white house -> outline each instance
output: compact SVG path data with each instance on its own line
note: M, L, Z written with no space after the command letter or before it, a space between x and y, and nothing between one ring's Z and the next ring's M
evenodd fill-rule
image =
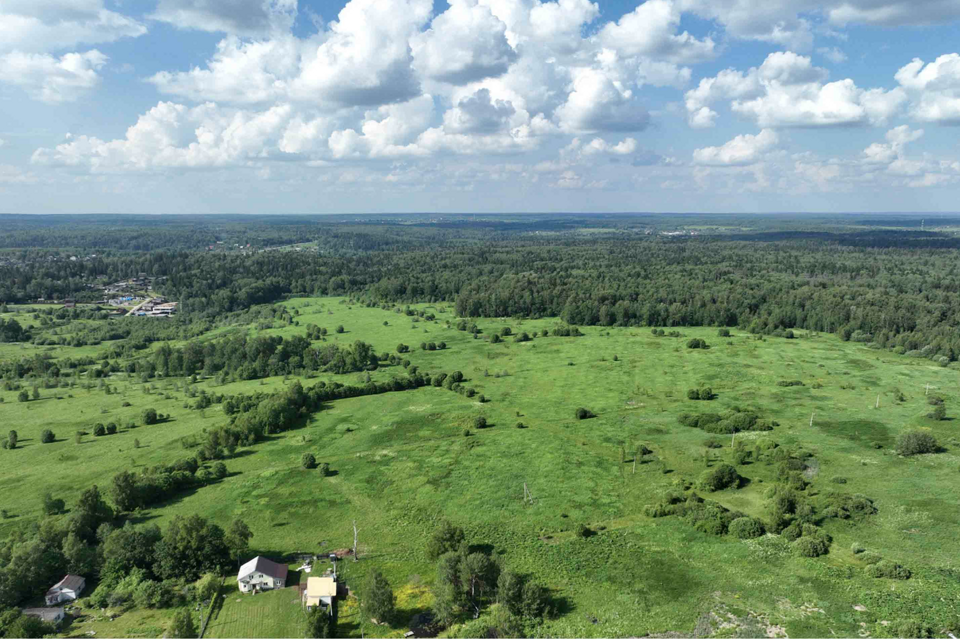
M267 590L277 588L284 588L289 568L283 564L278 564L260 555L244 564L238 572L238 585L241 592L246 593L257 590Z
M65 617L65 611L63 607L50 607L48 608L31 608L23 609L22 613L27 616L35 617L43 621L58 627Z
M72 575L68 574L59 582L46 592L45 601L48 606L52 606L67 601L73 601L78 599L85 586L85 579L80 576Z

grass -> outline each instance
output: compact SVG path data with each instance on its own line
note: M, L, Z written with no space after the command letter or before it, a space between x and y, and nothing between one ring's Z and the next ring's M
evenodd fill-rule
M176 514L200 513L225 526L239 516L252 528L255 552L271 555L349 547L357 521L362 561L342 563L348 585L357 590L370 567L379 567L405 599L392 628L365 629L367 635L400 635L412 614L429 606L434 569L424 554L425 538L444 517L465 527L472 543L492 545L511 567L532 574L550 588L559 613L537 632L546 636L614 637L673 631L690 634L702 614L738 608L760 613L791 636L852 636L865 627L875 637L892 633L881 621L954 617L955 576L960 574L953 548L960 512L956 421L929 421L923 385L934 385L954 416L956 371L821 335L761 340L734 329L732 338L718 338L714 328L681 328L682 338L655 338L648 329L587 327L582 338L540 337L528 343L491 344L447 325L454 317L449 306L419 305L439 318L431 323L333 298L290 300L298 324L263 331L282 336L302 334L308 322L329 328L331 343L363 340L391 353L401 341L413 349L407 357L423 371L462 371L470 385L490 399L486 404L434 387L332 402L298 429L277 435L227 461L229 477L135 516L162 525ZM828 556L812 560L784 554L776 539L744 542L701 534L677 518L648 519L641 511L682 478L693 480L703 471L704 432L677 424L679 412L718 412L736 406L753 409L781 424L771 432L736 436L767 439L812 451L821 466L811 491L863 493L874 499L881 513L861 525L831 520L826 526L835 541ZM71 503L91 484L107 485L113 474L191 455L179 439L226 421L218 405L201 412L186 409L173 380L154 380L157 392L145 394L140 383L115 374L116 395L76 388L36 402L18 403L12 391L0 407L0 420L18 430L24 447L3 452L3 507L16 517L0 523L0 534L40 516L40 498L47 490ZM215 624L214 637L280 637L294 635L281 592L249 599L228 597ZM740 467L750 485L710 495L727 506L760 517L765 516L764 488L775 480L776 467L763 462ZM894 585L866 577L849 548L854 541L911 569L915 579ZM174 416L169 422L74 444L73 433L94 423L134 419L148 406ZM905 460L892 451L896 436L908 428L931 429L948 451ZM484 333L552 330L557 320L480 319ZM227 393L277 390L292 378L201 386ZM632 472L632 457L620 465L620 442L630 449L641 442L655 452ZM300 467L300 456L308 450L336 473L327 479ZM340 633L360 637L359 615L344 606ZM708 384L719 397L709 403L686 400L686 389ZM465 437L462 430L480 413L493 425ZM302 383L325 379L355 384L363 374L321 375ZM579 540L571 534L577 523L589 524L599 535ZM729 437L722 437L714 459L729 461ZM447 342L446 351L420 351L421 341ZM374 380L388 379L401 369L388 366L370 374ZM685 349L692 336L706 339L710 350ZM59 441L41 446L38 433L53 428ZM573 414L582 405L598 415L579 422ZM803 380L805 387L778 387L777 380ZM907 402L894 402L894 387L904 391ZM835 475L849 479L842 487L828 481ZM523 502L524 482L536 500Z
M293 638L302 636L302 609L300 603L298 590L296 586L260 593L256 595L241 594L234 583L225 585L226 591L222 607L214 619L208 626L204 637L215 638Z

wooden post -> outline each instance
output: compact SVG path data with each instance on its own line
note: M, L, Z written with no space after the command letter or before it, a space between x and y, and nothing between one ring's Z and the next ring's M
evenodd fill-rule
M354 555L354 562L358 561L358 530L356 524L356 520L353 521L354 541L353 551Z
M875 407L877 409L879 409L880 399L880 394L878 394Z
M815 411L811 415L809 426L812 428L813 427L813 423Z

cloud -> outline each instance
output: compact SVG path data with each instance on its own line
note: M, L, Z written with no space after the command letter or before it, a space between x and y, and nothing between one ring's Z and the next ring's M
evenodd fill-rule
M844 62L849 58L847 56L843 51L836 47L819 47L816 52L835 64L840 64Z
M324 42L318 46L315 52L303 61L301 74L292 85L294 97L344 105L375 105L408 100L420 94L420 82L412 67L413 60L408 40L428 21L432 7L431 0L351 0L338 15L338 20L331 23Z
M902 125L888 131L886 135L887 144L879 143L873 143L863 151L863 163L868 164L890 164L903 156L904 146L919 139L924 135L924 130L911 130L908 125Z
M0 82L12 84L25 90L31 98L53 104L74 101L100 83L100 77L97 72L109 59L96 49L83 53L70 53L57 57L47 54L33 54L16 51L0 55Z
M226 2L219 0L159 0L155 10L149 17L155 20L167 23L181 29L208 31L247 36L261 36L267 34L287 31L292 27L297 15L298 4L296 0L233 0Z
M826 83L828 72L811 64L810 58L790 52L777 52L769 55L759 68L752 68L745 73L729 69L712 78L703 79L697 88L686 93L685 100L690 125L694 127L712 126L718 114L708 106L719 99L732 98L731 107L733 112L753 120L762 128L841 126L870 124L881 125L897 113L908 97L900 87L891 90L858 88L852 79Z
M588 68L576 70L570 93L565 103L556 110L560 129L566 132L578 133L602 131L641 131L648 126L650 118L649 114L634 97L632 91L615 82L599 70Z
M449 132L456 133L493 133L501 130L510 125L510 121L517 112L511 102L502 100L492 100L488 88L478 90L475 94L460 100L455 108L448 111L444 114L444 129Z
M275 142L284 132L284 127L290 122L291 110L288 105L276 106L261 112L222 109L211 103L192 108L169 102L161 102L138 119L137 123L128 129L125 138L107 141L84 135L68 137L68 141L52 149L42 148L33 153L32 162L39 165L55 165L86 168L94 172L141 171L176 168L202 168L236 166L253 159L260 159L280 154Z
M693 153L694 164L701 165L724 166L744 166L756 163L764 153L775 147L779 141L778 135L773 130L765 129L756 135L743 134L737 136L720 147L715 146L696 149Z
M613 49L620 55L625 57L644 56L682 63L698 62L711 59L716 55L715 44L709 37L700 41L685 31L677 35L681 15L680 11L672 0L648 0L641 4L632 12L625 15L617 22L609 22L600 30L599 39L603 46Z
M952 53L938 57L935 61L925 65L923 61L917 58L903 67L895 74L895 78L902 87L912 94L911 115L921 121L952 125L960 125L960 54Z
M308 44L291 36L287 35L265 40L245 41L231 35L218 43L216 52L205 68L196 67L186 72L159 72L148 79L161 93L177 95L196 101L210 100L242 104L250 104L287 99L290 81L299 73L301 56Z
M415 68L426 77L453 84L464 84L502 75L518 56L506 39L506 25L490 11L489 7L479 5L473 0L451 0L449 9L433 19L429 29L422 33L415 34L411 40Z
M85 45L114 42L126 37L137 37L146 33L146 27L136 20L105 8L103 0L4 0L0 5L0 53L14 51L33 53L53 52Z
M38 181L37 177L31 173L23 171L16 166L5 164L0 164L0 185L7 184L31 184Z

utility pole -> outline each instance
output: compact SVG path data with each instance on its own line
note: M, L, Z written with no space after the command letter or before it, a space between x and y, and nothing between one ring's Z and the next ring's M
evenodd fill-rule
M358 530L356 525L356 521L354 519L353 523L354 541L353 554L354 552L354 562L358 561Z

